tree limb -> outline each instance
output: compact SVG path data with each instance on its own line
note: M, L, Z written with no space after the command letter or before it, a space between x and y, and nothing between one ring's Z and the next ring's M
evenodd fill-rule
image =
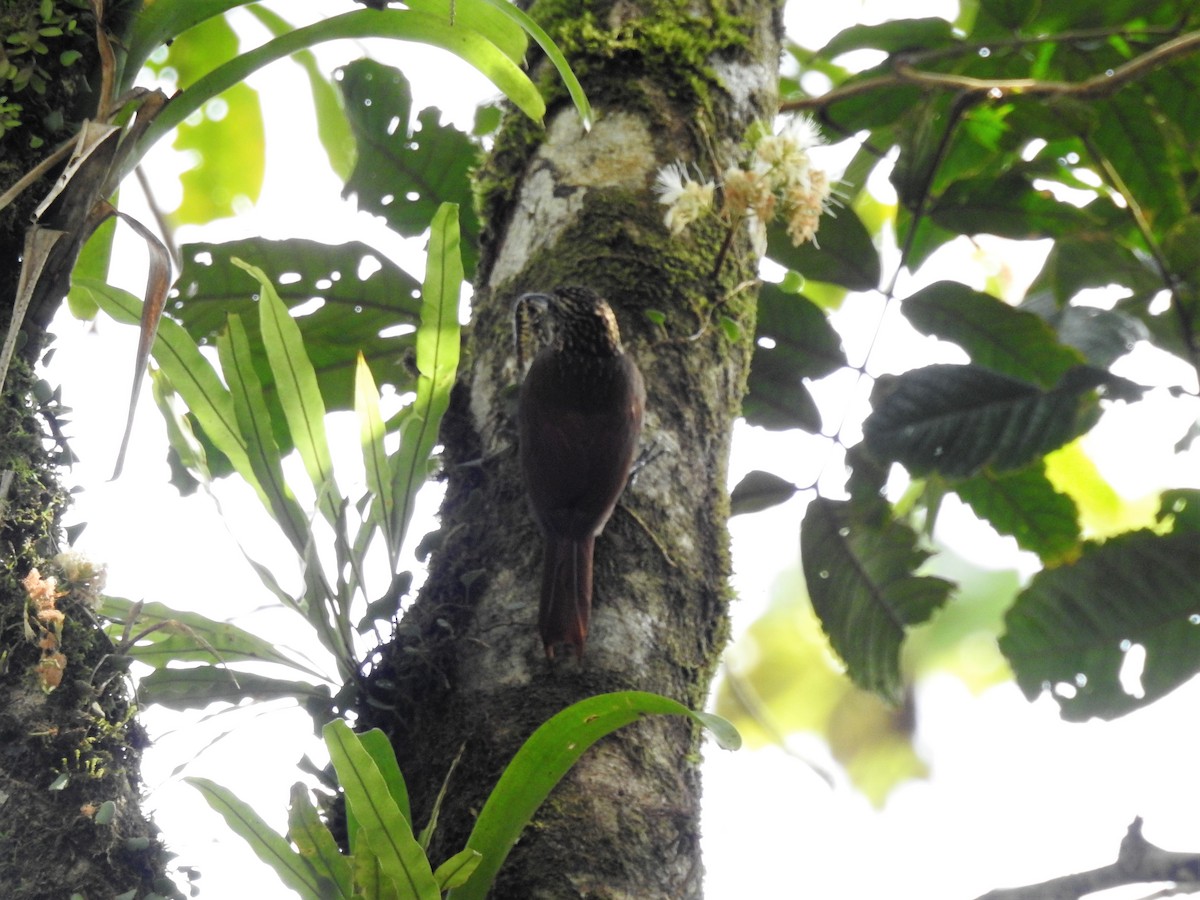
M1142 834L1142 818L1137 816L1131 824L1121 843L1117 859L1112 865L1056 878L1042 883L1020 887L993 890L976 900L1075 900L1097 891L1123 885L1173 882L1178 892L1190 893L1200 890L1200 853L1184 853L1164 850L1146 841Z
M826 108L839 101L882 88L909 85L964 92L997 100L1013 95L1075 97L1082 99L1093 99L1110 95L1147 72L1200 49L1200 32L1189 32L1166 42L1112 70L1101 73L1079 82L1045 81L1034 79L981 79L963 75L925 71L913 67L908 61L898 61L892 74L849 83L820 96L788 100L780 104L781 111L792 112Z

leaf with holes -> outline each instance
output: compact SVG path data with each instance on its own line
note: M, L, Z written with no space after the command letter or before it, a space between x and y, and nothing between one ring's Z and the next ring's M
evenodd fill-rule
M1018 596L1006 619L1007 631L999 643L1028 699L1050 688L1064 718L1077 722L1092 717L1111 719L1155 701L1200 672L1200 598L1195 577L1200 568L1200 534L1191 530L1165 535L1142 531L1124 534L1100 544L1088 543L1078 562L1039 572ZM1124 687L1121 671L1128 651L1136 644L1146 651L1139 686Z
M818 499L810 504L801 528L802 564L812 602L833 647L846 664L851 678L860 686L897 701L903 689L898 655L909 626L926 621L946 600L954 585L944 579L914 574L929 554L916 546L917 535L910 527L891 518L888 506L880 499L863 502Z
M460 208L464 267L468 280L474 272L480 224L475 212L469 172L480 163L481 150L466 134L439 122L440 112L430 107L418 113L416 125L411 121L412 106L411 87L401 71L364 58L342 68L339 82L358 148L358 161L343 193L356 195L359 207L383 217L392 229L405 236L422 235L442 202L456 203Z

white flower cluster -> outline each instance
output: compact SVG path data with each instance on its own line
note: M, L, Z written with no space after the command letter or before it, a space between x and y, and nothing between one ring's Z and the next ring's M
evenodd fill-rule
M831 202L831 186L826 172L813 166L809 151L822 142L816 125L809 117L797 117L790 120L778 134L764 133L753 145L747 165L729 167L721 177L721 208L715 206L716 185L711 181L692 178L683 163L673 162L658 172L655 187L660 202L666 206L665 224L672 234L678 234L711 210L732 229L745 220L756 252L762 255L766 245L766 225L778 213L785 218L789 236L795 245L815 239L821 214L829 209Z

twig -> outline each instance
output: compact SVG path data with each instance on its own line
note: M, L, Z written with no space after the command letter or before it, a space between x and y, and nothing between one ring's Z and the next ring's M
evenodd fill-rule
M982 79L969 76L925 71L915 68L907 61L897 63L892 74L850 83L817 97L799 98L781 103L781 111L791 112L826 108L839 101L882 88L909 85L964 92L997 100L1013 95L1073 97L1091 99L1111 95L1146 72L1200 49L1200 32L1190 32L1166 42L1115 68L1079 82L1045 81L1034 79Z
M1137 816L1131 824L1121 843L1117 859L1112 865L1052 879L1042 883L1015 888L998 889L981 896L976 900L1075 900L1097 891L1123 885L1169 882L1193 890L1200 889L1200 853L1186 853L1166 851L1146 841L1142 835L1142 818Z

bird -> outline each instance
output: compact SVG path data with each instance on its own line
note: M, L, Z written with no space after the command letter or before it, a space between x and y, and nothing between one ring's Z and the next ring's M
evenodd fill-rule
M513 311L519 324L530 306L539 312L546 342L532 361L520 389L517 414L520 463L530 507L544 537L544 558L538 620L540 634L547 657L553 660L557 646L566 645L582 659L591 611L594 542L611 516L628 480L640 436L645 404L645 384L639 368L622 347L617 321L609 303L594 289L578 286L561 286L547 293L523 293Z

